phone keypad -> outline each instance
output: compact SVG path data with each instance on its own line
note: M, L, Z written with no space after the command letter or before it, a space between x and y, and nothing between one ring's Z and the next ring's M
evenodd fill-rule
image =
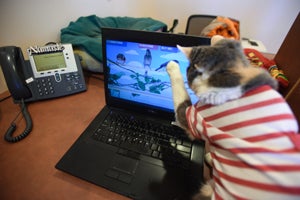
M41 96L52 94L54 94L54 90L53 85L51 78L47 77L49 78L45 78L37 80L36 84L38 89L38 94Z
M85 86L83 76L77 72L73 72L71 73L60 74L58 75L60 78L58 82L57 80L57 76L52 76L41 78L37 78L35 81L35 86L36 88L35 93L39 96L38 99L45 99L63 96L79 92L85 90Z
M74 72L75 73L66 74L66 80L69 84L70 83L71 88L69 89L71 90L73 90L82 89L84 86L82 82L81 84L82 80L81 82L81 77L78 73Z

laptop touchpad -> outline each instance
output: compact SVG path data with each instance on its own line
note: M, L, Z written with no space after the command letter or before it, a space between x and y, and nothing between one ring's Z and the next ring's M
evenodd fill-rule
M114 158L112 165L112 168L116 170L130 174L134 174L137 168L139 162L140 161L132 158L131 158L120 155L116 155Z

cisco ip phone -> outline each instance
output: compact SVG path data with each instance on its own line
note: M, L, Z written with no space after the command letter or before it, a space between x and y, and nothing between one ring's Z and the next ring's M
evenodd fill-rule
M30 102L54 98L73 94L85 91L86 87L82 69L80 63L79 57L73 53L73 49L71 44L50 44L52 45L40 46L32 46L27 49L29 60L24 60L21 48L13 46L0 47L0 63L6 82L8 88L14 100L14 102L20 104L21 110L26 122L26 128L23 133L15 137L11 137L16 128L16 126L13 122L5 135L5 140L12 142L16 142L28 135L32 128L32 123L30 115L26 107L26 102Z

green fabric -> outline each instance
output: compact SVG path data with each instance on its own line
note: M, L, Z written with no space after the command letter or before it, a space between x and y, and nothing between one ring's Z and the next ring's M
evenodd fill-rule
M155 31L168 26L162 22L155 20L151 18L143 18L121 17L112 17L100 18L95 15L90 16L78 18L76 22L72 22L65 28L61 29L61 43L71 43L75 47L77 46L82 47L93 57L102 63L102 47L101 28L104 27L121 28L138 30Z

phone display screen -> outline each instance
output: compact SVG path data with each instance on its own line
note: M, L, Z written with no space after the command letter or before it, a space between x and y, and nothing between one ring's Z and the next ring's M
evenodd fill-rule
M42 54L37 54L33 55L33 57L35 64L37 72L39 72L51 70L66 68L66 64L63 52L56 52L52 53Z

